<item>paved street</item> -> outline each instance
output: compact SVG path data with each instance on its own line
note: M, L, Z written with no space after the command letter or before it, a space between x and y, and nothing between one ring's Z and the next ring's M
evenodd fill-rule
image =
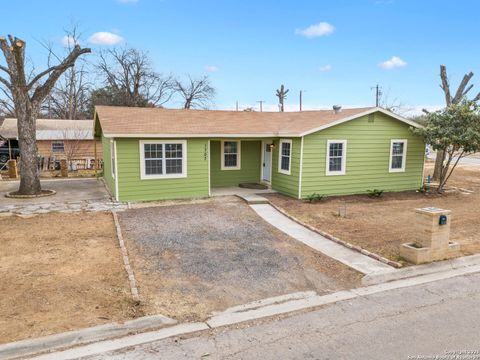
M480 166L480 157L478 157L478 153L477 152L476 156L467 156L461 159L460 158L459 164L462 165L476 166ZM436 155L434 152L427 157L431 160L435 160L436 159ZM454 162L456 159L457 158L454 158Z
M172 338L94 357L89 359L221 359L381 359L413 359L423 355L445 355L445 351L460 351L469 350L477 352L475 357L445 357L445 359L480 359L480 275L479 273L430 283L414 287L393 290L330 305L315 311L235 329L222 329L203 334L196 337Z

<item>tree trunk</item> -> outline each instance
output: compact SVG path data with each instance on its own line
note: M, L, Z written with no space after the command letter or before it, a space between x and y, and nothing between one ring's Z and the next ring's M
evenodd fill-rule
M443 163L445 159L445 152L441 150L437 150L436 158L435 163L434 172L432 178L433 181L438 181L440 180L440 176L443 168Z
M25 106L17 106L17 121L20 151L20 185L18 193L24 195L36 195L41 193L40 177L40 173L38 165L38 152L36 140L36 119L37 115L30 105Z

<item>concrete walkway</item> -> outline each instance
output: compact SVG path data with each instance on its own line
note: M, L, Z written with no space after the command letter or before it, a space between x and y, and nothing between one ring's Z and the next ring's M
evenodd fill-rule
M364 274L368 275L392 272L396 271L396 269L388 265L338 244L304 227L282 214L270 205L266 204L255 204L250 207L255 210L257 214L269 223L283 232L310 247Z
M41 179L42 188L55 190L56 194L52 196L22 199L5 197L5 193L17 190L19 186L19 181L0 181L0 216L41 214L52 212L67 212L65 213L84 211L98 211L121 210L128 208L126 204L113 201L108 194L103 182L99 180L91 178L73 178L69 179Z

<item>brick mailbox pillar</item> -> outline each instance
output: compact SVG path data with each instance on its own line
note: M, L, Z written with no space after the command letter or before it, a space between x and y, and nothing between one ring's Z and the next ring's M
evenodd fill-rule
M457 256L459 249L459 244L449 241L450 234L451 212L452 211L433 207L416 209L416 221L414 225L415 234L414 242L402 244L400 250L402 257L411 262L417 264L446 259Z
M18 172L17 161L13 159L12 159L8 161L8 173L10 178L13 179L17 179L18 177Z

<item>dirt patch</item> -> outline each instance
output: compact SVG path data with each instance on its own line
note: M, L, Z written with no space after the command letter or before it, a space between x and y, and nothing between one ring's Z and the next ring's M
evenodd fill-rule
M244 202L233 197L226 197L219 201L196 204L136 209L119 213L120 222L137 280L141 299L145 305L144 310L149 313L160 313L184 321L196 321L205 319L214 311L221 311L229 307L260 299L298 291L313 290L323 294L358 285L361 275L347 267L311 249L280 232L262 220Z
M411 242L415 235L412 225L415 221L415 208L433 206L452 210L451 239L460 243L462 255L480 253L480 223L478 219L480 215L480 167L461 166L454 172L448 186L457 188L440 196L432 191L426 194L417 192L385 193L381 198L371 198L365 195L334 197L312 204L276 194L265 195L275 204L281 207L294 216L310 225L327 232L339 238L396 261L400 260L399 255L399 247L402 243ZM432 164L428 164L426 173L430 173ZM346 218L338 215L346 212Z
M122 321L133 317L135 313L131 300L126 276L117 246L112 215L108 213L85 213L69 214L52 213L28 218L10 217L0 219L1 236L0 243L0 343L40 336L116 321Z

